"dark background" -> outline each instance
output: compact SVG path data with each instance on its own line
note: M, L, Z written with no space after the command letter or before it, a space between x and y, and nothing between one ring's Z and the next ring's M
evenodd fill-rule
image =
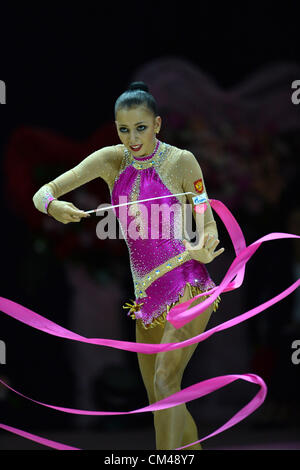
M0 106L1 269L1 296L19 303L65 327L89 337L106 337L134 341L134 323L122 313L114 337L101 332L101 322L109 323L109 315L105 315L110 302L104 292L113 293L115 288L119 306L133 296L125 242L97 241L92 247L78 244L79 231L87 228L94 234L95 221L90 220L58 229L44 221L47 217L35 210L31 198L39 187L78 163L84 157L101 146L119 143L113 124L113 108L115 101L133 79L137 70L158 59L178 58L196 67L224 91L230 91L267 67L277 64L284 70L287 65L300 71L299 26L299 7L296 2L276 4L265 2L226 3L225 5L188 2L184 4L132 2L103 4L103 2L66 5L50 3L41 5L20 4L16 7L1 6L1 54L0 79L6 83L6 105ZM112 366L109 359L112 349L73 343L34 330L3 314L0 318L0 337L7 345L7 363L0 366L0 377L18 391L38 401L73 408L124 411L146 406L147 399L139 373L135 353L125 353ZM291 364L291 342L299 337L299 324L292 316L297 298L294 294L242 325L222 334L225 339L213 338L201 344L186 376L183 387L216 375L250 372L260 374L269 386L269 394L261 409L236 428L246 431L242 444L247 444L249 433L247 423L252 425L253 443L266 439L270 429L278 430L280 443L292 429L299 430L296 390L299 385L299 366ZM66 431L65 444L105 449L95 437L100 432L111 432L110 448L117 448L116 433L120 442L139 429L153 437L152 415L148 413L121 417L81 418L47 409L24 399L2 387L0 391L1 422L48 437L52 431ZM247 244L272 231L299 234L299 127L295 124L289 129L272 133L268 141L271 154L279 138L287 153L275 152L275 161L279 163L279 174L284 180L284 189L272 203L264 202L255 215L245 208L228 204L244 232ZM299 266L299 246L287 239L272 242L261 247L246 268L245 282L238 291L226 295L211 326L244 312L279 293L295 281L294 266ZM96 334L91 320L75 323L72 316L75 292L66 273L72 266L85 271L104 293L99 310L99 329ZM213 398L208 396L190 406L199 422L203 418L200 437L217 428L252 398L249 384L237 383L228 391L220 390L214 417L204 416L201 411ZM234 258L229 236L216 216L220 234L227 253L223 260L216 260L210 271L219 283ZM95 372L89 385L80 383L81 369L85 368L85 359L101 362L101 373ZM90 190L97 203L108 202L109 194L104 182L89 183ZM0 447L18 449L26 445L23 439L0 431ZM204 175L210 196L227 201L209 169ZM84 209L94 208L80 189L64 198ZM237 441L233 429L207 442L211 447ZM191 148L192 142L182 138L181 129L173 128L171 144ZM92 290L80 299L88 305L97 303ZM73 350L82 361L74 374ZM267 166L263 173L266 186L271 169ZM300 79L300 73L285 83L289 91L293 80ZM83 441L81 432L90 432L91 440ZM172 127L172 120L163 115L165 126ZM72 432L75 428L80 433L72 440ZM253 154L248 151L249 171ZM264 163L257 157L259 171ZM297 111L300 125L300 104Z

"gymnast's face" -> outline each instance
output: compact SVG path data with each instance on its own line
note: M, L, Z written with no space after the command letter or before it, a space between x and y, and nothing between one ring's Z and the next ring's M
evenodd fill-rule
M116 124L118 135L123 145L132 153L134 157L142 157L151 154L154 150L157 142L156 137L156 133L160 131L161 124L161 120L160 116L156 116L145 106L137 106L130 108L122 108L117 111L116 116ZM142 146L137 149L132 148L132 146L138 146Z

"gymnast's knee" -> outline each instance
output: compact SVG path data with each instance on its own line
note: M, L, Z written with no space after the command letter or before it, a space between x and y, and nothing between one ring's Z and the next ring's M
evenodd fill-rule
M173 377L170 374L168 370L159 369L155 372L154 379L154 393L157 401L167 397L180 390L180 381L178 375L175 373Z

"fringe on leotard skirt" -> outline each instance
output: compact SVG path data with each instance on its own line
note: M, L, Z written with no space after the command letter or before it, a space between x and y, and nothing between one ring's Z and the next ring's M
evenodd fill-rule
M158 326L163 327L166 321L166 318L171 308L183 297L186 285L188 287L189 299L190 299L206 291L197 286L198 285L193 285L188 282L187 283L179 294L177 299L171 303L166 305L165 309L160 315L153 319L150 324L145 324L141 318L137 318L135 312L138 312L140 309L142 304L139 304L135 301L131 304L127 302L123 307L124 309L129 308L128 315L133 319L139 321L142 326L146 329L152 328ZM213 303L213 311L215 312L217 309L221 300L220 296L218 296ZM199 303L203 301L209 297L209 295L206 295L199 298Z

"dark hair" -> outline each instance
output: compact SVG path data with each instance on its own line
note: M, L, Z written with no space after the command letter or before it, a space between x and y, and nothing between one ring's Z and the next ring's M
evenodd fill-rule
M157 105L156 101L153 96L149 93L149 89L145 82L140 81L130 83L126 91L122 93L116 101L114 111L116 118L117 111L122 108L129 108L137 106L144 105L153 113L155 117L158 115Z

